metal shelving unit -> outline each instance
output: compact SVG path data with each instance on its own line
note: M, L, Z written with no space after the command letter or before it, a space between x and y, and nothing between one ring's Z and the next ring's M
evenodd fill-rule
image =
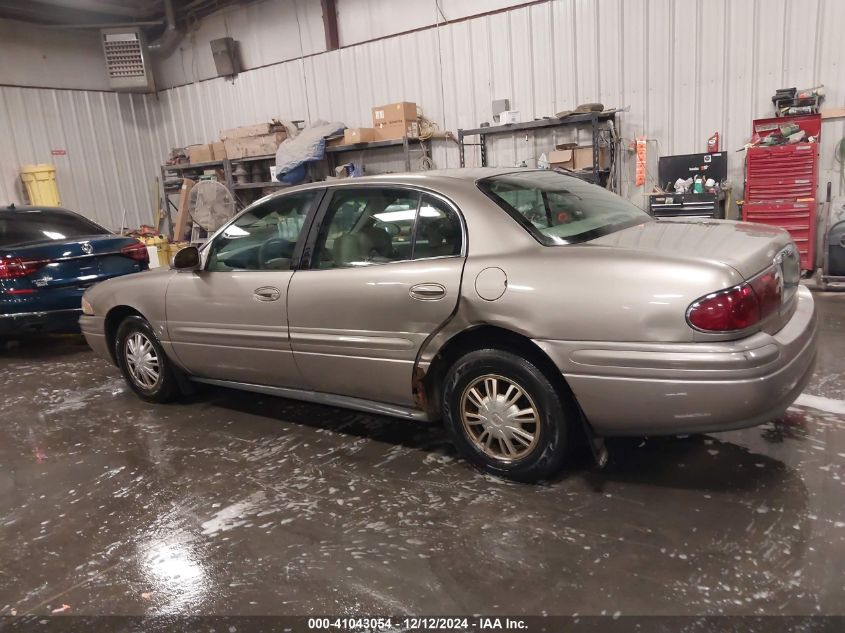
M600 182L600 177L603 172L608 172L599 168L599 139L602 128L601 123L611 122L618 136L619 133L616 118L617 111L604 113L598 112L579 114L575 114L562 118L551 117L527 122L458 130L458 137L460 166L465 168L465 146L480 146L482 168L487 166L487 136L510 134L560 127L581 126L591 128L593 157L593 176L596 183ZM615 158L616 147L614 143L609 143L610 161L612 165L616 163ZM469 136L479 136L478 143L467 143L464 139Z
M235 194L240 191L268 188L280 188L290 186L285 183L268 181L262 182L238 184L235 180L233 175L234 165L258 161L275 160L275 154L233 159L228 158L220 160L169 165L161 165L160 174L162 184L160 205L167 223L168 234L172 236L173 232L173 219L170 210L172 204L167 197L178 190L177 186L167 186L166 172L177 172L184 178L192 175L198 177L204 170L212 168L222 169L224 178L221 182L231 191L237 202L241 202Z
M241 184L236 183L233 185L233 189L238 190L250 189L275 187L276 188L282 188L290 186L288 184L276 181L276 182L270 181L272 182L245 183Z
M369 142L347 145L325 146L326 160L331 174L337 165L333 155L344 152L359 151L366 151L385 148L402 146L404 154L406 171L411 171L411 152L416 150L410 146L412 141L424 145L420 149L424 149L430 153L430 139L410 139L403 137L404 138Z

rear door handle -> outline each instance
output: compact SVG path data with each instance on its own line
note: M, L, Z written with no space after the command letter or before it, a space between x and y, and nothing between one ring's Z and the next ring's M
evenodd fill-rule
M409 290L409 293L412 298L422 301L435 301L441 299L446 296L446 289L443 285L435 283L423 283L412 286Z
M254 292L254 298L260 301L277 301L281 296L281 292L278 288L272 287L262 287L256 289Z

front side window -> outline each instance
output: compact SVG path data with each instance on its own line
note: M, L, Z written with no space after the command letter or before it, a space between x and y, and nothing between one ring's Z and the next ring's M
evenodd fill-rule
M246 212L227 227L211 244L208 259L207 270L219 272L241 270L291 270L293 263L294 251L304 225L306 217L320 190L310 190L303 192L273 198Z
M650 216L626 200L602 188L554 171L539 170L510 173L491 177L479 181L478 186L544 245L572 244L586 241L653 220Z

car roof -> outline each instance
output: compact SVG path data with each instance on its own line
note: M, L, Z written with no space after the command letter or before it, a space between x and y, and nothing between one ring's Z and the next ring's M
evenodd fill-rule
M437 192L446 194L457 189L465 190L469 189L476 190L474 183L480 179L505 174L520 172L534 172L538 169L514 167L482 167L480 168L457 168L412 172L402 172L350 178L343 178L305 183L280 189L251 203L245 208L251 208L275 198L296 192L324 188L353 187L357 185L379 184L428 188Z
M66 213L74 213L68 209L61 207L25 205L10 204L5 206L0 206L0 213L7 212L37 212L46 211Z
M503 174L524 171L537 171L532 169L512 167L477 167L473 168L463 168L441 169L425 171L384 174L354 178L355 182L380 182L384 181L397 182L405 182L409 184L419 184L423 182L432 185L444 180L449 181L459 180L472 181ZM324 185L333 183L333 181L327 181Z

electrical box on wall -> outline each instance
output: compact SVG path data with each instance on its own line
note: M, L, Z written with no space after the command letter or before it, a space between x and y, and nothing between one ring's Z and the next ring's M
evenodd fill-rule
M210 41L211 50L218 76L225 77L236 75L240 71L237 54L237 44L233 38L229 37L225 37Z
M119 92L155 92L155 85L143 33L138 29L103 29L101 33L109 82L112 89Z

